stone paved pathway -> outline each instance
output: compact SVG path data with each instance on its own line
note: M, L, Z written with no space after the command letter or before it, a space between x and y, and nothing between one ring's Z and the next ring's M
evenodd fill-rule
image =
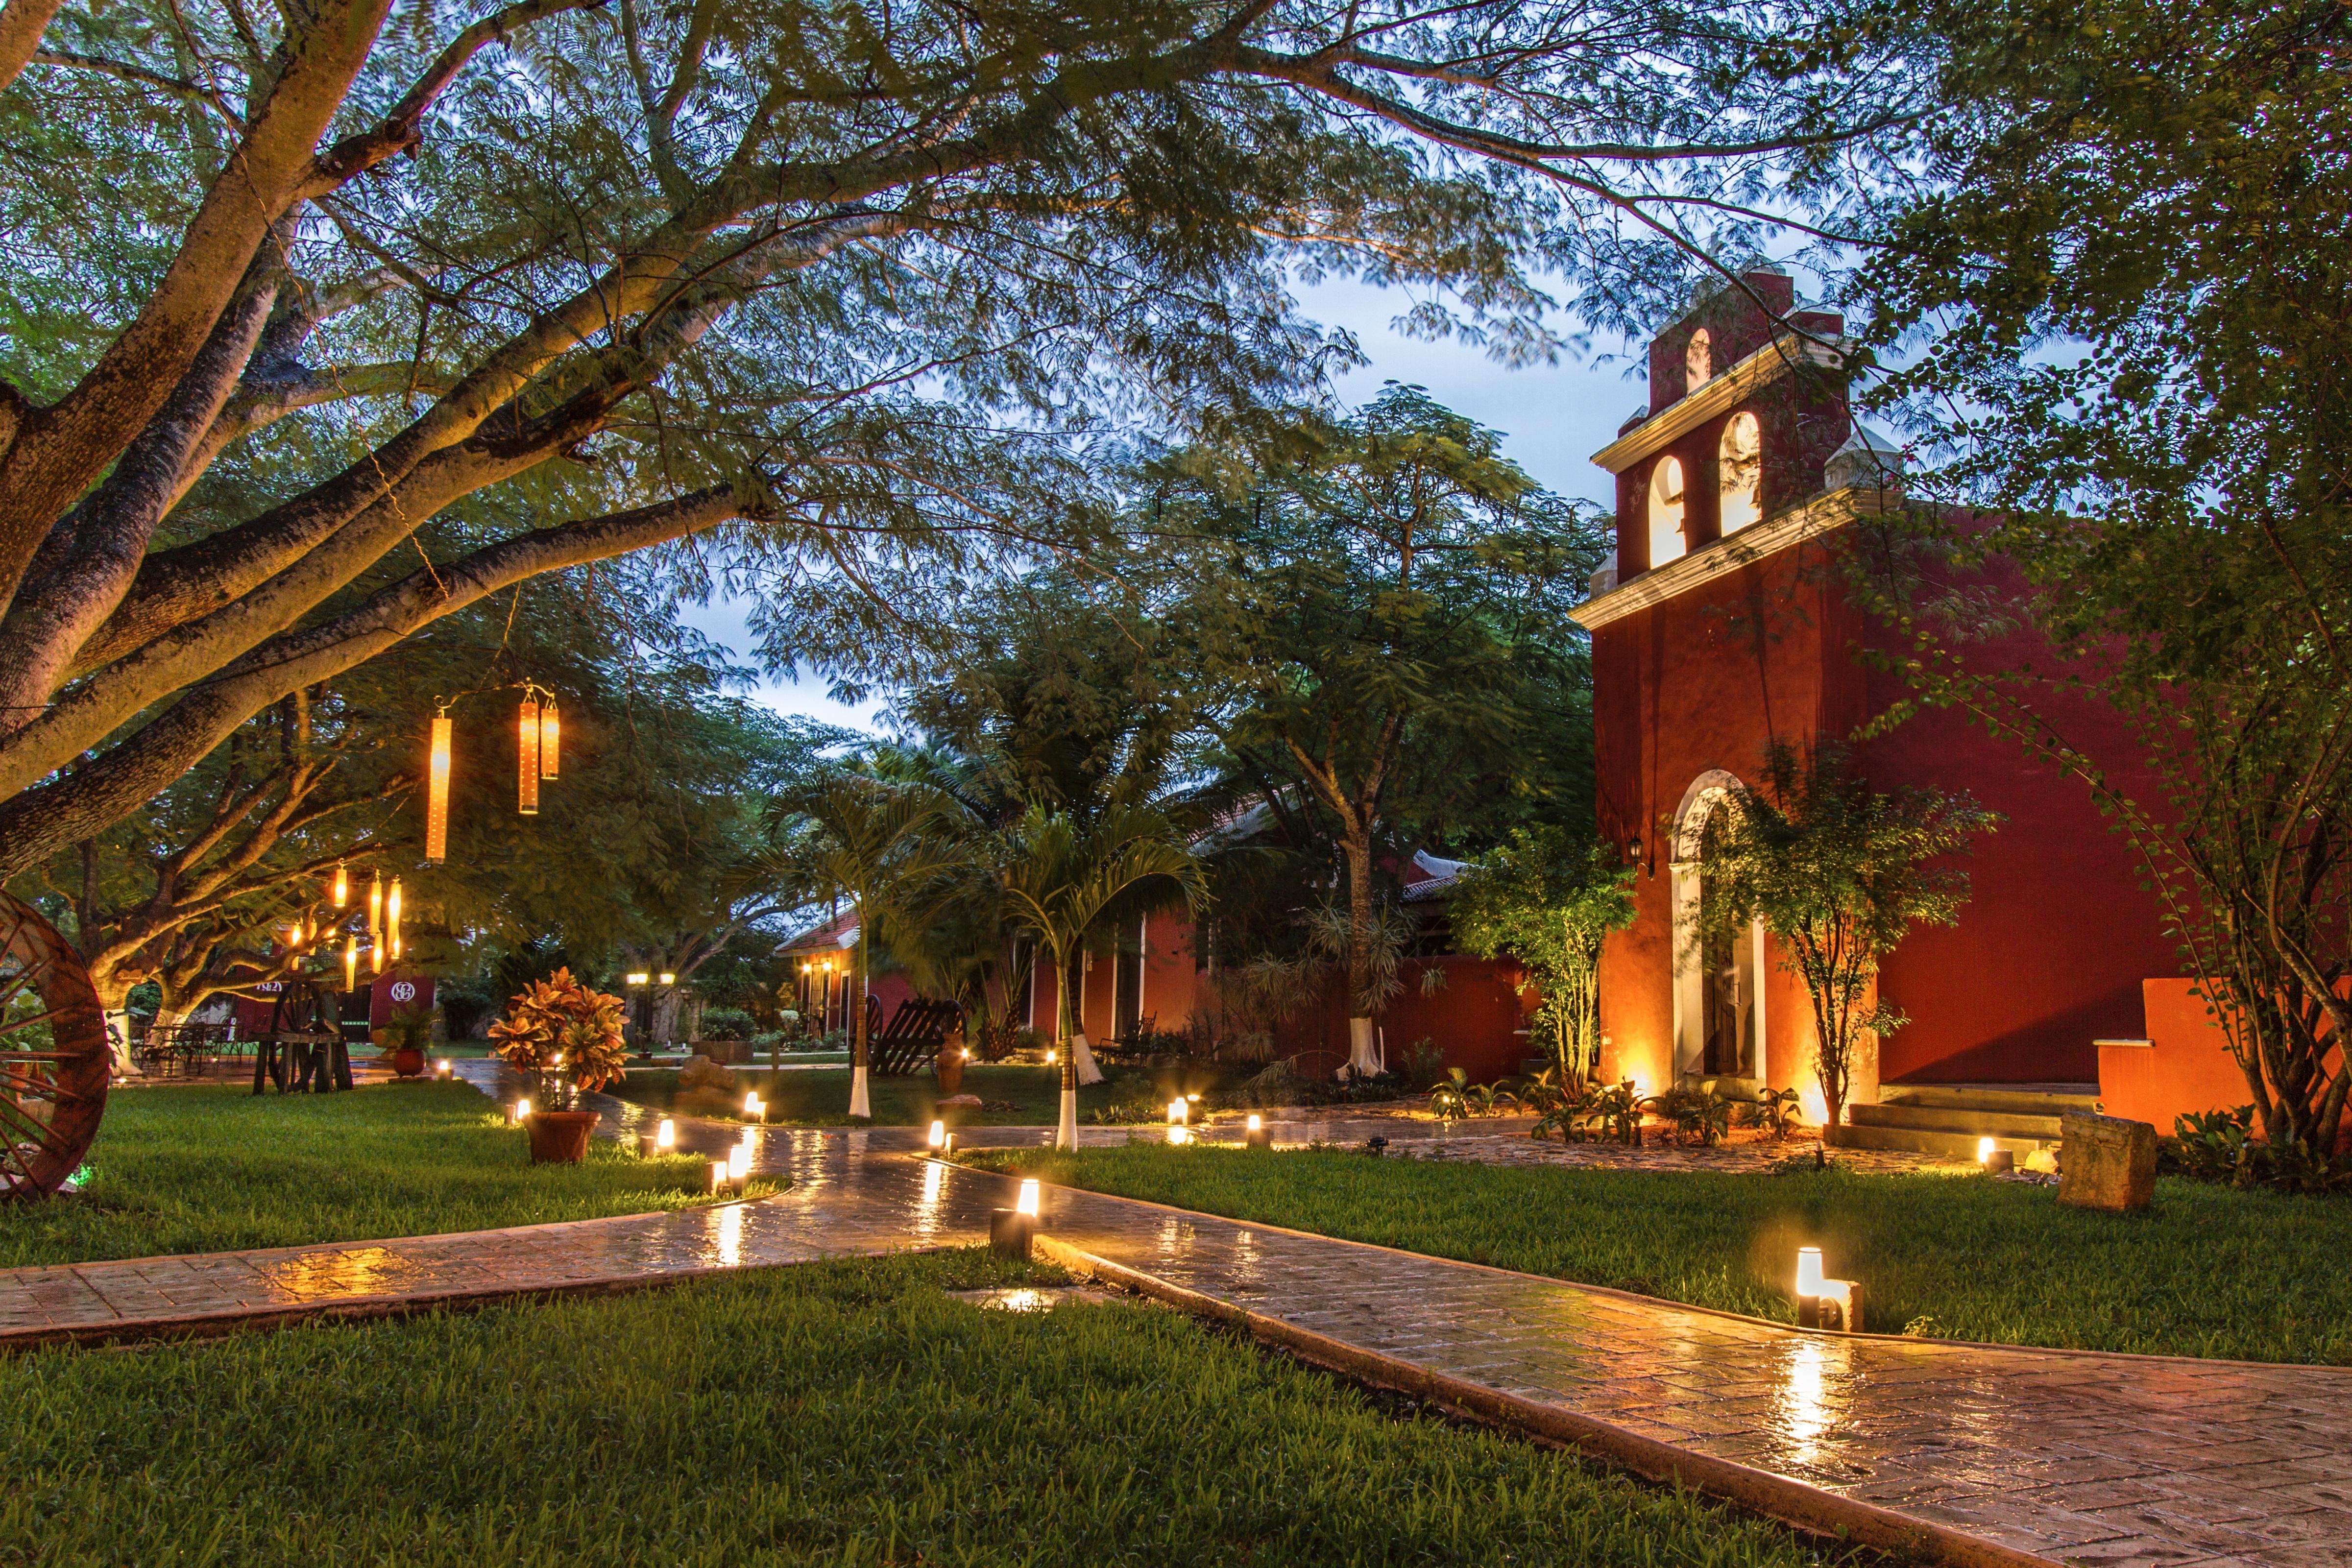
M1906 1515L2043 1558L2114 1568L2352 1568L2352 1369L2280 1367L1819 1335L1591 1289L1078 1192L1048 1189L1042 1229L1057 1243L1345 1344ZM835 1133L681 1123L682 1142L698 1150L749 1139L757 1166L796 1182L780 1197L688 1212L450 1237L0 1272L0 1336L125 1327L132 1317L213 1315L209 1320L631 1282L720 1270L978 1239L1009 1190L1003 1178L907 1158L921 1140L912 1128ZM1036 1141L1043 1130L991 1128L978 1134L1004 1145ZM1123 1139L1117 1129L1088 1129L1088 1142ZM614 1107L621 1133L643 1113Z

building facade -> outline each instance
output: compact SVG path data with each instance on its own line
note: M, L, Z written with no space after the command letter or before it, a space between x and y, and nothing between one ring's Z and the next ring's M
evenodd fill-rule
M1898 455L1853 423L1837 347L1841 318L1800 308L1788 276L1759 270L1697 306L1649 345L1650 402L1594 460L1617 477L1617 552L1575 618L1592 633L1599 831L1636 865L1636 922L1605 946L1601 981L1604 1070L1654 1091L1684 1078L1713 1080L1733 1093L1795 1087L1820 1116L1809 998L1762 929L1702 948L1697 933L1703 852L1736 786L1753 779L1769 743L1850 737L1909 695L1902 680L1871 659L1885 635L1849 590L1845 557L1900 500ZM2128 845L2109 831L2084 785L1947 709L1928 708L1854 746L1860 769L1875 789L1914 785L1968 792L2005 819L1965 860L1972 892L1956 927L1915 929L1883 966L1878 990L1911 1018L1855 1075L1855 1101L1874 1100L1876 1083L2094 1082L2099 1038L2142 1035L2141 982L2175 964ZM2050 651L2023 617L1994 617L1966 656L1982 667L2052 663ZM2058 715L2074 743L2125 769L2132 752L2119 720L2095 701L2075 701ZM1979 600L2022 601L1997 562L1969 585Z

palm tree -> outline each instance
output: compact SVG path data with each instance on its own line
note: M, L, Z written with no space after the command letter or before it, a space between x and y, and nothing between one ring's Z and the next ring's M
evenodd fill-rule
M938 876L956 860L943 802L934 790L835 768L772 802L768 816L775 845L761 857L763 875L798 885L815 897L845 898L858 920L853 970L851 1117L870 1118L866 998L870 951L879 924L894 903ZM797 836L784 836L794 817L805 823Z
M1157 891L1178 893L1196 910L1205 902L1205 888L1198 861L1168 815L1148 807L1116 806L1086 821L1066 811L1034 804L995 839L997 873L1012 924L1052 955L1056 967L1056 1052L1062 1073L1057 1148L1075 1149L1080 1047L1083 1041L1074 1004L1075 960L1080 956L1087 932L1122 896Z

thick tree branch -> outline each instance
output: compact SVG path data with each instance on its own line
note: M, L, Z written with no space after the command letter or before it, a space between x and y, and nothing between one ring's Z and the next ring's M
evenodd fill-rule
M0 91L5 91L33 57L48 24L61 6L63 0L9 0L0 11Z

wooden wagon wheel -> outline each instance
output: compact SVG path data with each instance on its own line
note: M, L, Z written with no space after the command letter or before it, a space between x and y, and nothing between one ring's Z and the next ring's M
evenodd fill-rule
M87 968L77 952L30 904L0 892L0 1198L52 1194L79 1168L102 1117L111 1062L103 1013Z

